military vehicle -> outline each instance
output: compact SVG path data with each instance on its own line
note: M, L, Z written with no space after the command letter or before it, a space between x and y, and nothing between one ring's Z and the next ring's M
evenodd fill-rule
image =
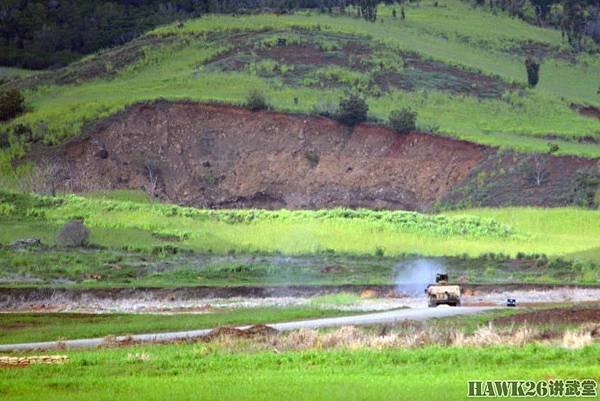
M442 304L453 306L460 306L461 302L460 296L461 292L459 285L452 285L448 284L448 274L436 274L436 284L429 284L425 290L428 297L428 307L435 307Z

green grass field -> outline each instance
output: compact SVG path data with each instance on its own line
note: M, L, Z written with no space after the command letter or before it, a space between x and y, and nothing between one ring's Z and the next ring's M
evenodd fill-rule
M428 215L412 212L335 209L318 211L204 210L149 202L141 193L127 192L96 193L83 197L78 196L46 197L0 193L0 244L7 245L16 239L38 237L48 249L14 250L7 246L0 250L1 286L151 287L226 286L245 285L252 286L372 284L394 284L399 266L413 263L421 258L427 258L456 277L463 277L471 283L503 283L512 282L597 284L599 279L600 247L600 211L570 208L519 208L475 209ZM55 236L66 221L83 218L91 233L91 249L63 249L56 245Z
M439 8L426 1L417 6L407 4L407 20L391 18L391 7L380 7L378 23L370 23L352 17L302 12L286 15L265 14L237 16L211 15L186 22L182 29L170 24L147 33L142 59L115 71L110 50L90 57L67 68L67 73L76 76L87 62L107 72L108 78L80 78L76 83L41 85L25 93L30 111L12 123L27 123L48 143L57 143L78 133L84 123L107 116L135 102L160 98L243 103L249 90L257 88L263 91L272 107L278 110L307 113L327 101L336 103L344 90L353 88L367 96L371 118L385 121L390 111L404 106L418 111L418 128L479 143L530 152L547 152L548 134L560 148L558 153L600 157L600 146L594 140L578 141L581 137L600 138L600 120L579 115L570 104L600 105L599 87L600 65L598 57L583 53L577 56L570 54L558 31L536 27L502 14L495 16L484 10L472 8L464 1L448 0ZM308 60L283 63L274 59L272 47L278 37L285 37L290 45L317 46L325 59L348 59L341 64ZM523 61L527 47L543 47L547 54L542 63L540 84L534 89L527 89ZM413 88L379 85L378 74L403 73L401 81ZM477 79L502 87L489 97L479 93ZM361 59L342 50L350 43L369 48ZM16 143L2 158L4 165L22 152ZM460 80L465 72L475 74L478 78ZM435 74L420 65L433 62Z
M171 331L195 330L220 326L233 326L271 323L281 321L287 321L347 315L352 313L314 306L302 307L262 308L219 310L204 313L192 314L188 313L168 315L146 314L90 314L68 313L16 313L0 314L0 343L5 344L14 343L100 337Z
M539 380L578 378L600 379L600 369L597 362L600 357L600 348L597 344L576 351L536 345L522 347L450 348L432 347L378 351L374 349L288 352L260 352L238 353L200 344L151 346L69 352L70 361L66 365L52 366L35 365L22 369L0 369L0 394L4 400L30 400L34 387L36 400L169 400L270 400L275 399L312 400L461 400L466 398L468 380L498 380L502 379Z
M378 255L395 256L412 253L428 256L451 256L464 254L475 257L490 252L508 255L542 253L548 256L597 261L600 254L600 211L569 208L546 209L535 208L476 209L437 215L426 215L413 212L333 209L321 211L207 210L181 207L173 205L126 202L71 196L56 198L30 196L5 193L0 198L0 221L5 229L0 234L0 242L5 243L20 238L38 236L49 244L53 244L55 234L62 224L73 218L83 218L92 231L91 242L105 247L150 250L156 247L174 246L184 249L218 254L239 253L278 253L294 255L328 252L359 255Z

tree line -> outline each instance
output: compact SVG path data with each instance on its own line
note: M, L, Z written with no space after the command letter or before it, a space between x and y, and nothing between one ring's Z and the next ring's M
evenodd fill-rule
M500 9L530 22L542 26L548 26L560 29L565 39L576 52L582 50L582 42L586 35L592 38L596 43L600 44L600 0L474 0L476 5L492 9Z
M345 5L351 1L334 0L107 0L1 0L0 5L0 65L37 69L63 66L85 55L101 49L125 43L156 26L199 16L206 13L228 13L245 12L266 8L277 10L288 10L296 8L324 8Z

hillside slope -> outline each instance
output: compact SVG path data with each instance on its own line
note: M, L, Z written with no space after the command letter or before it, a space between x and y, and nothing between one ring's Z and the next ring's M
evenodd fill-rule
M33 136L48 144L60 143L78 134L85 122L110 115L133 103L162 97L171 100L219 101L241 105L250 89L257 88L264 92L271 106L276 110L309 113L330 113L346 90L360 92L369 103L371 118L385 121L391 110L408 107L418 111L418 130L508 149L530 152L547 152L549 141L559 146L557 154L600 157L600 121L596 115L600 102L599 96L600 59L594 54L572 54L556 30L537 28L502 14L494 15L457 0L448 0L437 6L427 3L406 5L406 20L392 17L392 7L380 6L378 22L372 23L351 17L304 12L285 15L262 14L239 16L210 15L178 25L161 27L125 45L84 59L66 68L16 80L4 85L25 88L29 111L3 128L10 129L16 124L25 124L32 128ZM524 61L530 55L542 60L540 83L533 89L527 87ZM15 144L10 156L3 155L3 160L22 153L19 144Z

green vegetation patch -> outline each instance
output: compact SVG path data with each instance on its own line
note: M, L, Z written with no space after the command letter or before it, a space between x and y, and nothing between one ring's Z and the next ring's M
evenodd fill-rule
M100 337L171 331L198 330L220 326L234 326L270 323L315 318L348 315L353 313L308 306L304 307L268 308L261 307L245 309L217 309L199 313L182 313L170 315L164 314L92 314L70 313L6 313L0 314L0 340L2 344Z
M360 300L360 296L350 293L336 293L338 294L333 294L318 296L311 299L311 303L314 305L346 305L354 303Z
M571 208L542 209L536 208L475 209L436 215L428 215L412 212L338 209L314 211L264 210L206 210L163 204L149 204L85 198L77 196L47 197L0 193L0 222L4 229L0 233L0 242L5 243L21 238L39 237L47 244L54 245L54 235L63 224L72 219L83 219L91 231L90 243L115 249L141 250L164 254L187 250L220 254L251 253L296 255L322 253L386 256L417 254L425 256L450 256L467 255L473 258L488 253L516 256L518 254L535 254L581 261L600 260L600 211Z
M424 264L432 265L454 277L471 284L527 283L550 284L581 284L594 285L600 281L600 269L595 261L570 260L557 257L550 258L542 254L519 255L515 258L500 254L488 253L476 258L463 256L445 257L421 257L417 255L399 255L390 257L337 255L329 252L313 255L293 256L241 254L223 256L219 255L188 253L167 254L167 247L156 247L164 252L134 252L106 249L83 249L37 248L16 250L6 247L0 250L0 285L4 287L40 287L101 288L129 287L174 288L201 286L227 287L244 286L260 286L380 285L395 285L401 273L417 269Z
M22 369L0 369L0 394L8 400L30 400L33 385L44 390L36 393L36 399L43 400L65 399L74 400L113 400L116 396L130 400L166 399L175 400L189 400L199 398L229 400L293 399L298 400L347 400L360 395L360 400L463 400L467 391L467 380L495 380L501 379L535 380L582 378L600 379L600 369L597 362L600 357L600 347L595 345L576 350L536 345L515 348L505 346L478 348L437 347L385 350L351 350L284 352L269 351L238 353L202 344L182 344L178 345L131 347L110 349L60 352L69 355L70 361L63 365L35 365ZM327 391L322 390L326 383Z
M275 211L258 209L234 210L216 210L200 209L163 204L147 204L135 202L121 202L104 199L91 199L73 195L57 198L29 195L23 195L0 193L0 209L2 215L8 217L20 216L45 218L52 222L58 223L73 219L82 219L91 226L110 228L139 228L159 234L172 234L183 240L196 237L194 230L185 230L182 225L170 224L176 220L186 221L192 225L197 225L203 222L223 223L233 225L242 224L277 222L308 222L312 223L327 222L351 223L354 221L371 224L403 233L424 233L440 236L458 236L470 238L486 237L499 238L509 238L517 236L515 231L509 227L493 220L470 216L449 217L442 215L427 215L416 212L398 211L376 211L365 209L302 210L298 211L280 210ZM179 230L174 229L179 226Z

